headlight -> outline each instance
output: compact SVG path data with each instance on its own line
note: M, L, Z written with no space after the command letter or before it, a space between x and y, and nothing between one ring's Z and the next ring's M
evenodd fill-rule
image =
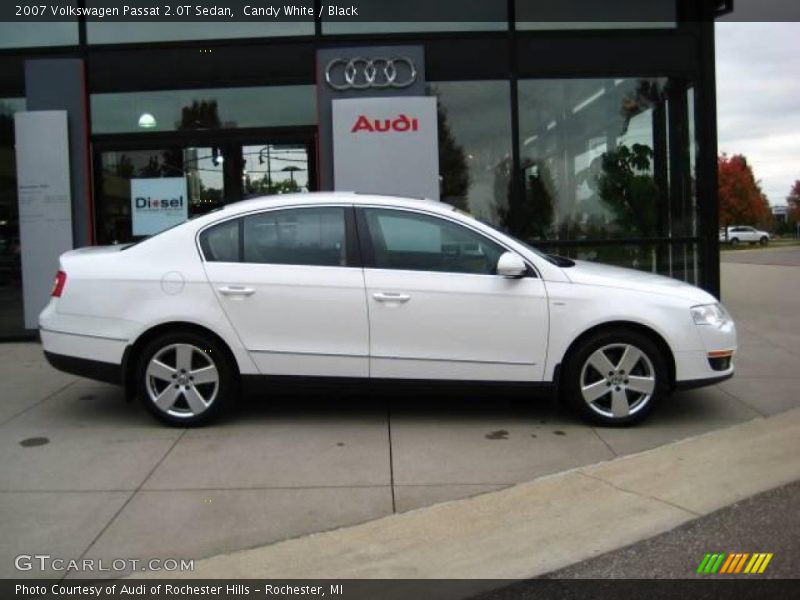
M702 325L721 326L730 320L728 313L720 303L695 306L690 309L695 324Z

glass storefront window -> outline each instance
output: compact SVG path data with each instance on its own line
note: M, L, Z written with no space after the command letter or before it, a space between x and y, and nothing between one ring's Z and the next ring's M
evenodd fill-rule
M523 0L515 0L516 21L515 26L517 30L559 30L672 28L676 26L677 8L677 0L650 0L646 2L639 0L561 0L557 2L550 2Z
M124 149L99 151L100 171L96 201L96 237L99 244L126 243L139 238L145 220L152 226L152 216L145 207L135 206L135 190L146 186L151 189L160 187L153 180L168 178L182 178L179 187L186 190L186 208L182 218L198 216L232 202L244 198L284 193L308 191L310 178L310 159L308 146L303 144L248 144L232 141L220 145L174 146L152 149ZM162 229L175 223L163 219L158 227ZM171 182L161 181L173 190Z
M25 100L21 98L0 98L0 337L25 335L23 309L19 220L16 170L14 146L14 112L25 111Z
M67 22L0 22L0 48L23 48L77 45L79 40L78 25L77 20Z
M499 224L531 243L582 241L581 256L594 251L597 259L692 279L696 277L695 258L669 244L586 248L587 240L686 239L696 235L697 221L693 179L694 128L690 117L693 113L693 95L687 82L678 78L614 79L520 80L518 86L520 137L520 171L517 175L521 193L514 198Z
M186 181L187 217L203 214L222 205L224 192L222 157L218 149L209 147L190 147L186 148L168 148L160 150L135 150L102 152L101 157L101 189L96 207L99 226L96 235L99 244L104 244L129 242L134 239L131 202L132 180L184 177Z
M134 132L170 131L203 129L314 125L317 119L315 89L310 85L297 85L212 89L182 90L93 94L91 98L92 116L92 132L96 134Z
M303 144L292 145L288 144L279 145L267 144L267 145L242 146L242 158L244 162L243 179L243 198L284 193L305 192L310 191L309 187L308 150Z
M305 36L314 35L314 22L310 20L306 22L271 22L267 21L243 22L150 22L146 23L134 22L87 22L87 39L89 44L107 44L187 41L213 39L230 39Z
M660 191L655 178L654 133L654 107L663 92L664 80L591 80L527 80L519 82L520 163L524 194L508 211L504 225L526 238L587 239L654 237L658 234L657 213Z
M440 196L442 200L469 212L478 218L495 223L501 222L500 215L509 202L512 146L510 103L510 85L508 81L469 81L465 82L431 82L429 93L438 97L440 184Z

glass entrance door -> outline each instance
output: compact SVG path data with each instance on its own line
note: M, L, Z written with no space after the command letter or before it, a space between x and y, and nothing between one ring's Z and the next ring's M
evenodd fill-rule
M128 243L189 218L203 214L229 203L252 197L315 190L316 185L314 174L313 145L310 140L274 143L249 139L213 143L169 142L142 148L142 142L104 142L95 145L95 235L97 244Z

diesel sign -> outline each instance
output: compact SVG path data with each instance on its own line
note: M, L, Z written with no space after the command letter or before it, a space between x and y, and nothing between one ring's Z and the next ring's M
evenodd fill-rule
M131 179L131 204L132 230L134 236L151 235L178 224L186 220L188 216L188 204L187 183L185 178L159 178Z
M135 205L137 209L177 209L184 206L184 198L182 195L176 198L169 198L156 199L149 197L135 197Z

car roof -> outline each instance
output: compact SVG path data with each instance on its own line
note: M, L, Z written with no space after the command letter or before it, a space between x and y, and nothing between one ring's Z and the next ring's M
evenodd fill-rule
M398 196L352 192L310 192L304 193L280 194L247 199L226 205L220 212L227 215L249 212L265 208L328 204L376 205L424 209L446 213L455 210L453 206L439 201L421 198L410 198Z

